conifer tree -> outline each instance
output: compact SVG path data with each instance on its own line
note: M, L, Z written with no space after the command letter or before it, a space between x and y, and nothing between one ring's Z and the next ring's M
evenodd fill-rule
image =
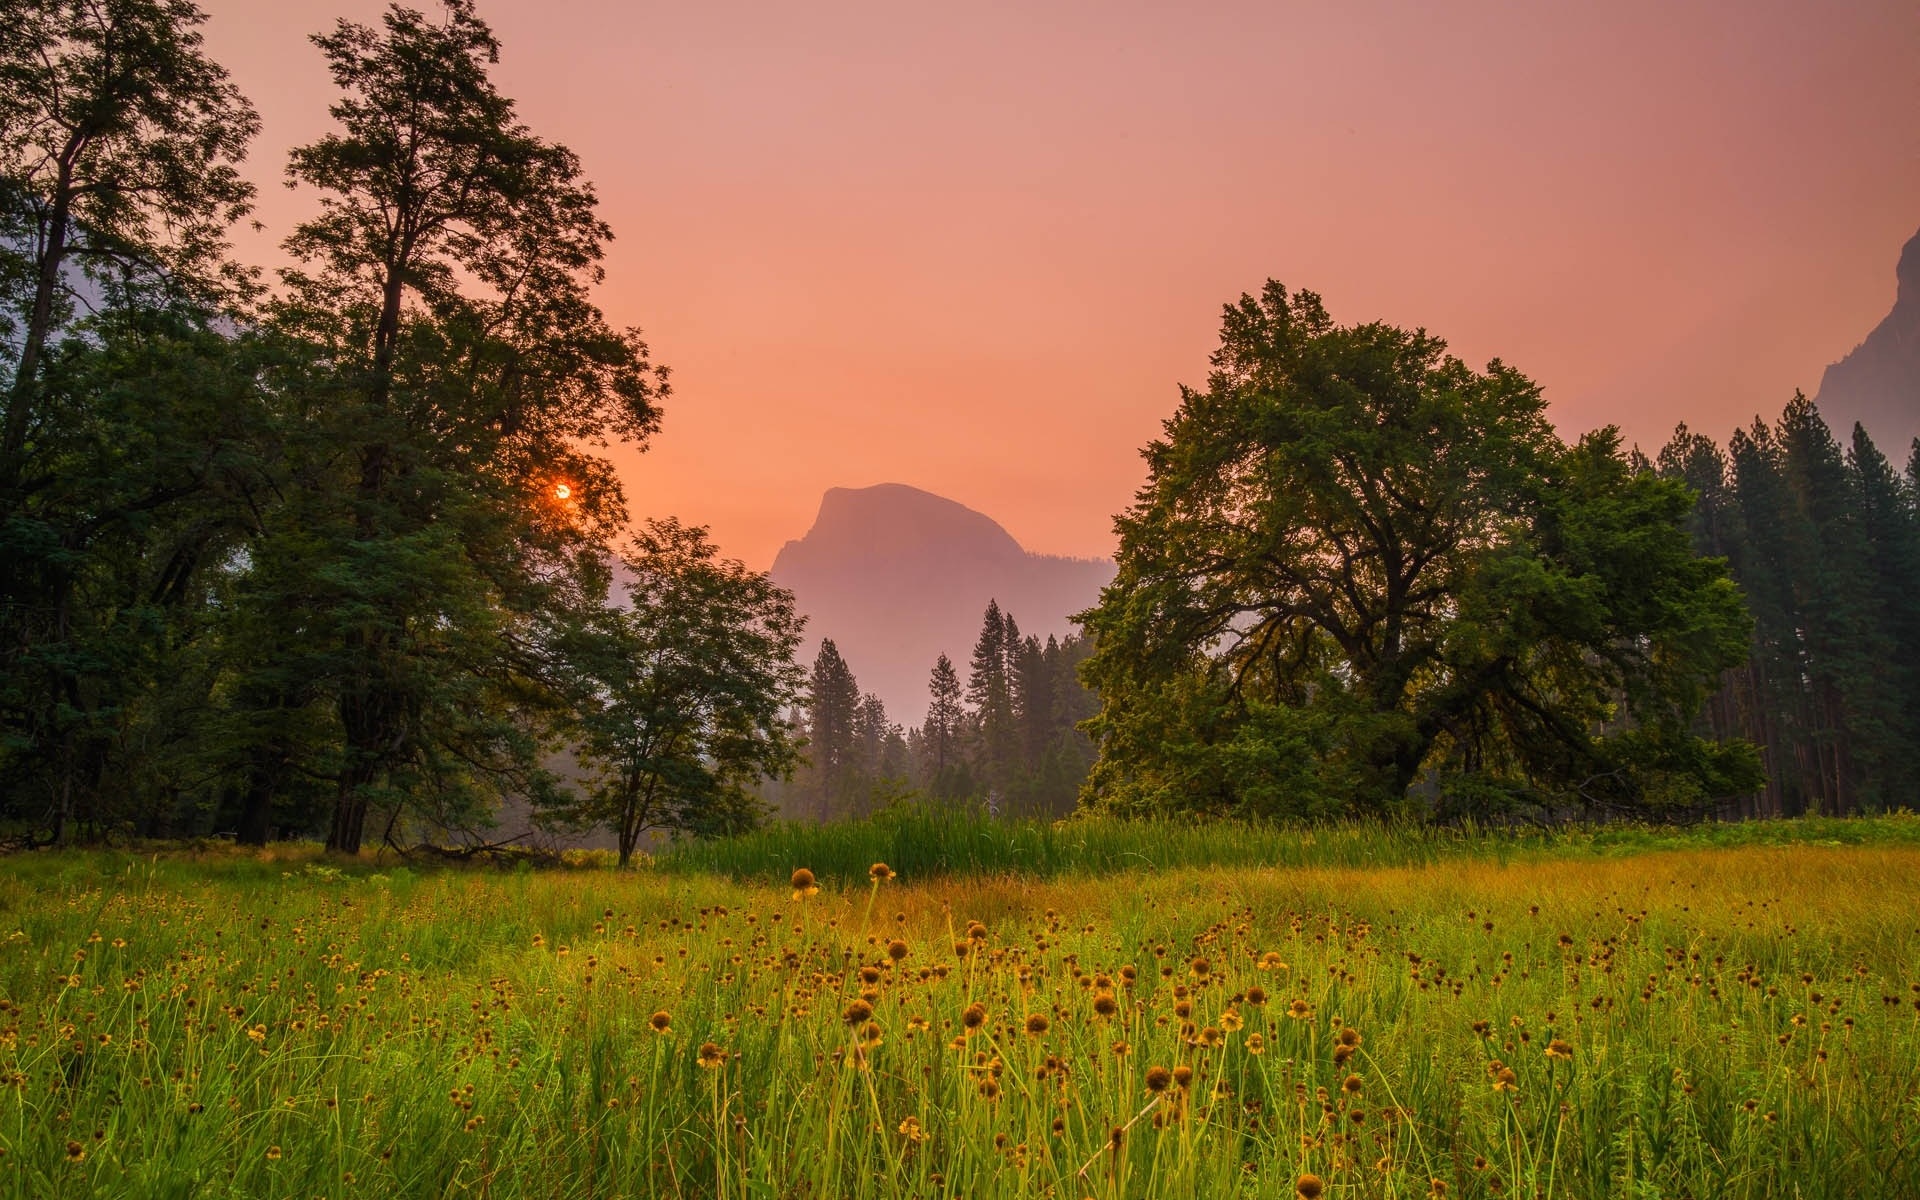
M1813 744L1826 812L1836 814L1881 807L1885 803L1893 698L1881 668L1891 651L1868 556L1868 543L1841 448L1812 404L1797 394L1777 422L1781 476L1791 499L1786 548L1792 564L1802 627L1803 672L1808 681L1815 734Z
M855 676L831 639L823 639L812 667L807 710L807 782L817 819L824 821L844 812L852 798L859 763L858 718L861 696Z
M1865 665L1885 694L1886 713L1883 802L1891 806L1920 794L1920 519L1902 480L1859 423L1854 424L1847 463L1880 618L1885 623L1880 631L1885 657Z
M1019 733L1016 722L1012 686L1007 667L1009 660L1007 620L996 600L991 600L983 616L982 628L973 652L967 697L973 708L974 759L981 781L988 787L990 800L1003 808L1011 801L1018 771Z
M960 681L949 657L944 652L939 654L930 673L928 711L918 743L918 751L924 765L920 775L935 800L950 801L965 792L965 774L961 760L961 741L965 716Z

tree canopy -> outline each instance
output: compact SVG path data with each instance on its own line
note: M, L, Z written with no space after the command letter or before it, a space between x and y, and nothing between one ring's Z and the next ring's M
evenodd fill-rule
M582 790L557 797L544 815L561 826L613 829L622 866L649 830L718 834L750 828L760 815L752 787L763 778L785 778L798 762L798 740L784 718L798 697L804 674L794 661L802 624L791 595L735 561L720 559L705 530L658 519L644 524L620 559L626 605L593 605L583 620L562 622L551 637L570 698L560 732L583 768Z
M1475 372L1431 335L1378 323L1336 326L1316 295L1270 284L1228 308L1206 388L1185 390L1163 436L1145 449L1149 478L1118 523L1118 576L1084 620L1097 648L1083 671L1103 702L1090 727L1101 750L1085 798L1106 808L1286 815L1400 811L1416 786L1442 811L1525 805L1651 812L1750 787L1756 768L1748 746L1713 744L1693 734L1692 719L1722 670L1742 659L1750 623L1724 563L1695 555L1686 528L1692 493L1630 461L1610 428L1565 445L1552 431L1538 386L1501 361Z

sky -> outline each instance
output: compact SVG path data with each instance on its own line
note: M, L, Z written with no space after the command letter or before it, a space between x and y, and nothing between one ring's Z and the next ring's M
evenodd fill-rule
M480 0L504 48L495 77L536 133L579 151L616 234L600 302L615 324L637 325L673 375L664 428L644 454L616 448L633 513L707 524L724 550L759 569L809 525L824 489L896 480L991 514L1031 550L1084 557L1112 552L1112 519L1145 478L1139 452L1174 408L1180 383L1202 383L1223 305L1269 278L1321 293L1335 319L1425 326L1475 366L1497 356L1540 382L1564 436L1610 422L1652 452L1681 420L1716 437L1780 407L1862 339L1893 304L1895 259L1920 221L1920 5L1911 0L1550 3L1477 0L1268 0L1264 3L976 2L961 4ZM366 1L205 0L208 46L259 108L265 126L250 163L265 232L241 237L241 255L261 263L314 199L280 186L287 149L323 134L332 87L308 36L340 16L372 22L385 5Z

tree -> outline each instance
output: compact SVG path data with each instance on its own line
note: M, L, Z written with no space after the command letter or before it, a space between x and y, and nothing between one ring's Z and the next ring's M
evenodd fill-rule
M59 842L74 829L152 828L179 796L164 778L188 760L208 709L213 666L203 643L211 584L235 542L239 478L255 473L248 443L256 432L258 340L215 333L221 306L246 294L248 277L227 258L226 232L253 196L235 169L258 125L253 111L201 48L202 12L182 0L0 0L0 564L0 812Z
M202 49L203 14L190 0L0 0L0 284L6 303L0 338L11 368L0 429L0 491L11 513L29 452L46 416L36 398L47 350L73 309L74 290L84 278L111 300L149 294L214 307L244 278L226 257L226 230L247 211L253 192L236 169L259 125L254 110Z
M923 764L922 776L935 799L949 802L965 792L965 779L959 754L965 719L961 685L950 658L944 652L938 655L929 677L929 705L919 743Z
M1082 671L1103 702L1091 725L1101 756L1086 787L1089 801L1124 811L1171 808L1244 813L1389 812L1402 808L1414 783L1430 775L1443 810L1528 804L1648 811L1746 789L1757 776L1749 747L1713 745L1691 733L1691 721L1723 669L1743 659L1749 623L1723 563L1694 556L1685 527L1693 500L1685 486L1633 468L1611 429L1566 446L1552 433L1537 386L1497 360L1480 373L1449 356L1438 338L1377 323L1337 328L1316 296L1270 284L1228 308L1206 390L1186 389L1163 437L1147 447L1148 480L1119 521L1118 576L1083 620L1097 647Z
M851 802L856 779L859 752L857 725L861 696L857 681L832 639L823 640L813 663L808 691L807 754L809 765L809 785L814 797L818 819L824 821Z
M1018 768L1019 736L1009 664L1013 656L1006 619L996 600L990 600L971 659L967 698L973 709L974 757L979 776L1003 803L1013 787Z
M646 523L622 558L628 606L599 605L552 637L559 670L567 680L568 713L561 726L583 768L581 791L547 808L546 820L575 827L610 827L616 835L621 866L628 863L642 836L656 828L707 835L740 831L757 822L759 810L751 788L765 777L784 778L798 761L798 747L783 714L798 696L804 674L793 660L803 625L790 593L736 561L720 559L704 529L660 519Z
M1879 662L1867 664L1886 697L1885 746L1881 756L1886 772L1883 792L1890 803L1920 794L1920 516L1901 479L1858 422L1853 428L1847 463L1881 623L1881 643L1888 652Z
M529 686L528 625L606 545L625 513L611 465L588 450L612 436L640 443L656 429L664 383L635 332L610 329L589 296L609 234L573 152L533 135L487 76L499 47L469 0L444 0L442 22L396 5L378 30L344 21L315 39L342 94L330 109L338 128L292 154L288 177L321 192L321 210L286 242L299 265L284 272L285 293L271 309L276 326L314 348L314 375L288 395L292 473L312 497L298 524L263 528L260 549L307 563L305 574L285 582L314 614L303 651L324 665L342 742L328 847L350 853L360 847L370 804L396 805L429 793L473 803L532 778L539 743L529 735L532 710L552 701Z

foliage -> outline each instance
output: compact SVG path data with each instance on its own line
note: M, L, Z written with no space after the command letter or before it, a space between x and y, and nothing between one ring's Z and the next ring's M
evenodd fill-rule
M704 529L658 520L646 523L622 558L626 606L594 605L575 624L557 629L551 639L569 698L562 731L585 772L581 793L558 801L546 815L564 826L613 828L621 865L627 864L644 833L658 829L713 835L740 831L757 823L760 808L750 788L762 778L790 775L799 751L783 717L799 693L803 675L793 660L803 620L796 614L792 596L734 560L720 560Z
M252 192L234 168L258 126L254 112L202 49L199 10L182 0L0 0L0 480L0 818L26 825L29 837L53 840L167 816L168 795L150 785L178 755L188 715L203 703L208 672L205 656L174 657L204 626L210 577L234 544L234 501L245 489L259 406L246 377L258 364L258 343L215 333L215 305L243 299L249 278L225 259L225 229L246 210ZM116 809L107 798L133 787L151 800L144 811Z
M507 801L583 818L611 795L571 796L552 767L562 739L598 728L589 761L621 757L607 708L633 704L617 661L645 631L605 606L607 565L627 512L605 443L643 444L657 427L667 383L635 331L610 328L592 298L609 232L573 152L533 134L491 79L500 48L469 0L445 0L432 15L396 5L373 27L343 21L314 39L339 89L330 132L292 153L289 175L319 206L285 243L293 261L269 294L228 253L224 235L252 197L236 168L258 120L201 44L202 13L186 0L0 0L0 542L0 833L28 844L230 829L247 842L320 832L341 852L405 836L474 839ZM642 756L674 776L672 804L626 815L711 833L747 822L742 771L786 769L787 736L759 716L784 702L792 617L761 581L700 557L694 534L668 522L645 535L688 562L678 626L748 658L674 683L708 690L650 702L658 715L678 702L706 757Z
M1738 661L1749 626L1724 564L1694 557L1684 525L1692 500L1684 487L1630 464L1610 428L1566 446L1550 431L1538 387L1497 360L1481 373L1448 356L1437 338L1380 324L1335 327L1316 296L1274 285L1229 307L1206 391L1187 389L1164 437L1148 447L1149 480L1119 522L1119 574L1084 620L1097 648L1082 672L1103 703L1090 727L1102 753L1085 790L1088 801L1120 812L1179 810L1258 815L1403 812L1423 776L1449 800L1499 795L1534 808L1643 812L1685 807L1753 785L1757 773L1746 747L1708 745L1689 726L1720 670Z
M352 853L360 845L369 808L430 789L458 802L512 787L539 789L535 742L517 713L533 684L520 647L532 616L577 585L569 572L598 553L625 514L611 465L583 449L612 435L640 442L656 428L661 381L636 334L609 329L589 295L609 232L572 151L534 136L488 77L499 46L468 0L448 0L441 24L409 9L391 8L379 30L345 21L316 39L341 94L331 110L337 130L293 152L288 177L320 192L320 215L298 227L286 245L298 260L272 310L276 325L319 349L316 396L299 411L327 455L308 476L330 511L303 513L297 533L327 540L311 575L293 585L315 599L342 740L329 846Z
M1920 489L1899 475L1858 424L1844 453L1813 405L1797 394L1772 427L1758 421L1731 436L1726 450L1682 424L1658 458L1661 473L1686 482L1700 497L1690 525L1699 551L1727 558L1757 618L1747 660L1726 675L1705 713L1716 736L1747 738L1762 748L1768 775L1764 789L1734 800L1735 808L1749 815L1873 811L1909 802L1920 788L1920 572Z

